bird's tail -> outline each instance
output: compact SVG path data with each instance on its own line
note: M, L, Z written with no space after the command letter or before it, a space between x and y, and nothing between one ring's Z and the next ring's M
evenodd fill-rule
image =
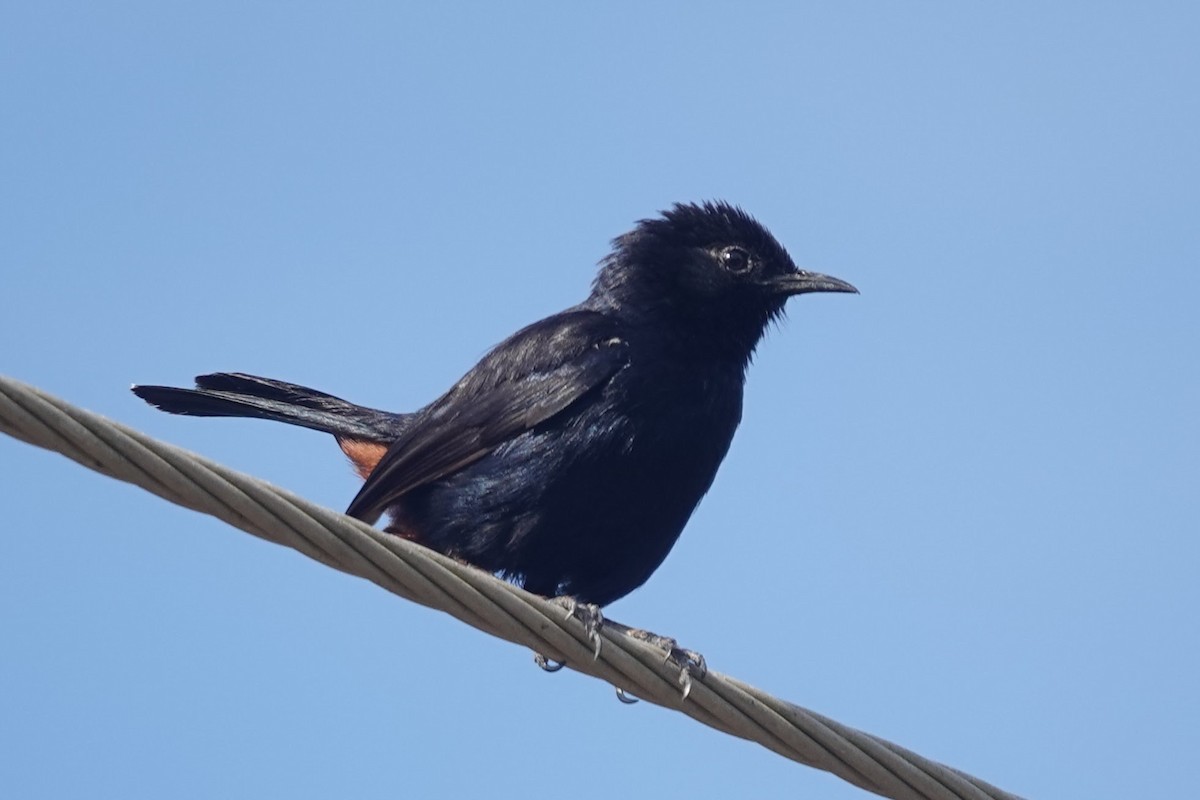
M368 473L388 445L396 439L405 428L408 415L390 413L356 405L337 397L302 386L240 373L216 373L197 377L195 389L134 385L131 390L140 398L166 412L184 415L216 417L243 417L269 419L333 434L361 474Z

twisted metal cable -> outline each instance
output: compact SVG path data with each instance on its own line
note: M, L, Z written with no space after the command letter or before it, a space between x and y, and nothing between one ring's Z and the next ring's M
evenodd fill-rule
M139 486L174 503L209 514L258 537L287 546L333 568L366 579L404 598L445 612L482 631L526 647L652 703L683 712L710 727L758 743L789 759L829 772L868 791L897 800L1020 800L1017 796L889 742L791 704L727 676L711 671L696 677L686 698L679 688L679 668L664 661L663 651L623 632L621 625L600 628L603 643L597 659L583 625L553 602L403 539L385 534L359 521L316 505L270 485L76 407L21 382L0 375L0 432L64 455L93 470Z

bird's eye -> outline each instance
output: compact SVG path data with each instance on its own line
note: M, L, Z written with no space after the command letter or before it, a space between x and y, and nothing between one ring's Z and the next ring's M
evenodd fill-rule
M741 247L732 246L722 249L718 256L721 266L727 271L731 273L738 274L747 272L751 266L751 258L749 253Z

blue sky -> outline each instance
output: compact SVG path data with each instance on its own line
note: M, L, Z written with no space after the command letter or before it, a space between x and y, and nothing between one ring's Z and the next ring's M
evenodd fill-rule
M1187 4L723 4L488 5L40 3L10 6L0 27L0 371L339 509L357 482L327 437L261 422L183 419L155 413L127 392L130 382L185 383L201 371L242 370L311 385L371 406L412 410L436 396L507 332L581 299L609 239L674 201L726 198L761 218L802 264L852 281L861 296L804 296L763 345L747 382L745 419L718 479L667 562L646 586L609 609L618 620L674 635L717 669L1030 797L1176 796L1192 788L1200 668L1200 368L1200 62L1200 14ZM2 439L0 495L0 792L10 797L532 796L863 797L863 792L659 708L619 705L606 686L574 674L543 675L521 649L51 455Z

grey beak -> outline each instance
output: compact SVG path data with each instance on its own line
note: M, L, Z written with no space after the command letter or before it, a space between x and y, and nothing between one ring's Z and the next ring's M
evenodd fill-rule
M834 277L818 273L799 270L773 278L769 284L771 288L781 294L788 296L817 292L859 293L857 289L849 283Z

